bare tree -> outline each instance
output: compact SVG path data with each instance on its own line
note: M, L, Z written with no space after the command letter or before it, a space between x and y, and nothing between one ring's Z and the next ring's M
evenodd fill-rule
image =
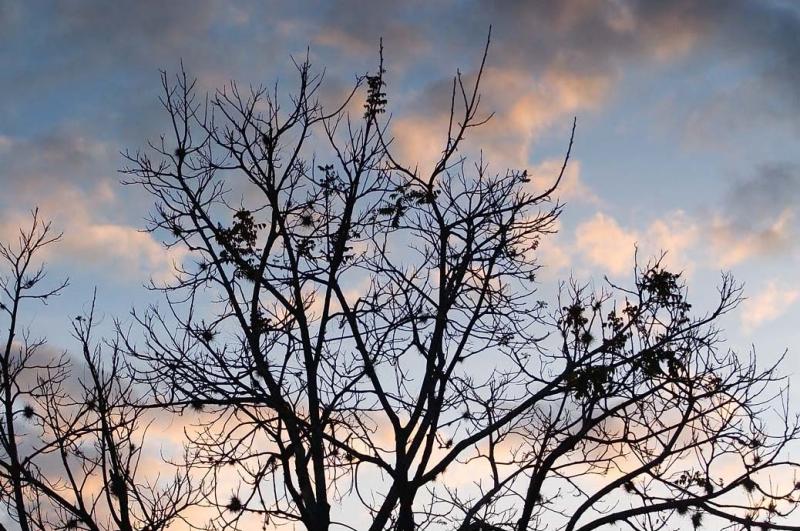
M0 307L7 319L7 336L0 360L3 419L0 423L0 478L3 502L21 530L83 529L90 530L161 530L177 520L200 492L198 484L180 472L172 478L138 473L138 467L146 434L144 415L131 380L124 379L119 349L111 342L106 350L93 344L94 300L87 315L78 315L73 322L73 333L81 348L82 360L76 362L66 353L54 354L43 339L36 339L21 325L26 305L46 302L64 291L66 280L48 287L46 270L40 259L43 250L61 238L34 210L31 228L20 230L16 244L0 243L0 254L9 272L0 278Z
M437 162L428 173L394 155L382 60L376 73L358 77L349 99L328 113L318 101L322 79L307 61L297 64L299 87L289 98L262 87L244 91L234 83L205 99L186 75L162 76L164 104L172 129L142 152L127 153L127 183L143 186L157 201L149 228L171 246L183 246L189 253L174 282L153 287L163 292L168 306L134 314L146 336L122 334L139 382L150 387L151 404L181 413L194 409L199 427L189 434L194 474L207 474L218 487L203 503L218 510L212 526L244 529L255 519L267 524L294 523L313 531L340 527L376 530L449 529L557 529L586 531L619 522L635 530L675 527L675 513L698 527L706 517L731 528L799 529L785 522L798 496L794 462L785 457L799 430L775 366L759 370L752 356L743 358L724 350L715 322L738 303L741 289L726 275L721 282L718 305L707 313L692 312L680 275L665 270L659 260L637 269L632 287L609 285L598 293L576 283L565 284L556 309L537 300L538 242L554 229L561 207L555 197L572 149L572 136L558 176L534 176L521 169L493 174L481 158L471 163L463 147L466 136L489 118L478 111L486 53L475 75L454 77L448 126ZM353 110L361 97L363 112Z

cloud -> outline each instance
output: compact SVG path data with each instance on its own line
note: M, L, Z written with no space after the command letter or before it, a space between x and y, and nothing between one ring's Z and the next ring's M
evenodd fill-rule
M74 219L72 224L68 227L63 242L58 248L58 252L63 252L83 267L88 266L103 271L112 276L122 276L125 281L132 277L141 279L151 277L156 281L164 281L172 279L175 272L175 266L181 264L187 252L182 248L166 249L148 233L129 226L114 224L95 223L88 220Z
M779 285L777 281L771 280L754 296L745 300L742 307L741 316L742 322L746 329L750 331L768 322L780 318L800 297L800 289Z
M101 221L96 215L102 204L119 204L111 188L99 186L89 193L67 185L49 187L49 194L38 197L38 202L30 207L39 206L41 217L52 220L54 231L63 232L63 238L59 243L46 249L42 257L51 262L57 262L83 270L89 270L122 282L143 282L150 278L159 281L171 279L176 265L181 263L186 254L186 249L179 247L167 250L150 234L128 225ZM20 207L6 209L0 217L0 237L5 241L16 239L19 227L27 227L30 223L29 212Z
M468 130L462 148L462 152L477 157L481 152L494 171L503 171L508 168L525 168L530 166L533 146L545 132L555 131L563 134L565 148L572 119L578 111L598 109L605 100L612 85L611 79L603 74L583 75L559 69L547 70L540 78L525 70L488 67L484 73L480 88L481 99L478 120L492 116L489 121L477 128ZM422 169L429 169L438 159L445 145L448 126L452 80L435 82L424 88L411 102L401 103L400 116L394 123L391 131L400 160L413 167L418 162ZM465 85L470 88L476 79L474 72L464 78ZM456 101L456 121L463 111Z
M758 222L760 217L781 212L785 209L795 206L800 200L800 168L797 164L781 163L763 164L746 179L734 184L727 194L725 205L729 214L734 218L734 223L740 226L750 226L754 221Z
M459 5L426 2L398 3L346 0L314 8L267 3L170 2L167 6L150 1L112 7L81 1L47 12L33 4L1 4L0 28L30 28L0 33L0 49L24 51L9 57L9 74L0 86L9 95L0 106L4 127L35 130L13 138L0 131L0 153L27 153L25 157L4 157L3 185L16 179L15 192L26 186L31 190L75 186L90 194L116 170L115 154L130 137L140 142L146 130L160 122L147 113L156 113L156 68L175 65L181 56L208 89L225 79L268 80L276 68L269 54L240 53L244 50L279 49L284 53L303 52L310 42L313 60L328 67L330 80L336 85L367 64L374 66L378 37L385 37L390 101L399 118L392 127L405 162L428 164L437 158L445 132L452 75L460 65L468 80L478 59L489 24L494 25L482 109L497 114L484 128L469 133L471 150L484 149L495 171L531 165L537 141L551 132L565 137L571 117L601 110L631 70L683 61L715 62L726 54L752 68L764 101L771 98L778 109L786 101L796 99L798 9L779 2L614 0L602 4L578 0L559 2L487 2ZM738 249L722 258L727 264L741 260L767 240L771 249L781 247L793 233L794 211L776 210L776 214L748 234L752 244L735 243L741 231L727 210L714 219L713 242L720 249ZM92 212L89 232L103 238L122 227L132 227L137 204L120 212ZM565 182L563 199L595 201L578 174ZM129 245L149 245L126 232ZM206 36L213 29L213 44ZM32 23L47 18L48 24ZM150 246L143 253L153 256Z
M423 172L430 172L441 156L446 142L446 125L443 119L428 119L419 115L400 118L393 123L391 131L394 139L392 144L393 154L401 164L411 168L417 167Z
M694 265L689 255L693 246L698 240L699 230L696 224L682 211L676 211L665 217L652 220L644 230L623 227L612 217L600 212L576 227L574 245L575 251L591 264L597 266L614 275L620 275L634 268L634 253L637 246L640 259L648 259L659 256L663 252L667 253L662 264L671 269L690 272Z
M106 142L94 138L81 128L73 125L63 125L36 135L21 136L0 135L0 162L3 168L0 180L7 189L13 189L16 194L28 194L33 195L54 184L60 184L67 180L77 184L93 184L107 177L109 164L116 156L116 151Z
M691 274L695 266L693 259L696 255L696 247L702 240L702 232L696 221L683 211L678 210L670 213L664 217L651 222L644 235L639 241L640 248L649 256L656 256L663 252L667 252L663 262L666 267Z
M708 26L714 23L711 11L696 7L691 2L621 1L595 3L578 0L560 2L490 1L453 7L450 2L436 3L413 2L408 4L354 1L332 2L328 11L323 11L318 23L328 31L335 29L348 35L345 50L352 47L352 39L372 47L380 35L397 34L397 38L390 40L393 45L400 46L424 40L438 43L431 50L453 57L453 50L459 53L482 40L490 24L494 26L492 59L496 64L524 66L529 70L558 61L582 70L608 70L620 57L663 56L686 52L691 45L706 34ZM414 29L401 32L392 29L403 25Z
M799 224L797 206L800 202L800 167L793 164L773 164L759 166L748 178L734 183L726 193L710 223L709 235L720 265L728 267L752 258L781 255L796 249Z
M5 192L0 213L0 235L5 241L16 239L19 227L30 226L30 209L39 206L41 217L53 221L53 230L65 233L59 244L46 250L48 261L57 261L79 269L88 269L124 281L143 282L151 276L158 280L167 280L174 270L173 264L181 262L185 252L179 248L167 250L149 234L141 232L124 218L143 205L132 189L126 190L126 200L123 204L116 194L119 186L115 170L118 155L108 142L95 139L78 125L57 127L43 133L26 137L0 135L0 163L4 170L0 177ZM143 216L139 213L135 217L138 221Z
M568 269L572 263L572 257L569 249L558 239L557 235L551 235L543 239L539 247L537 248L535 256L542 267L542 274L545 278L552 279L557 279Z
M165 6L148 1L117 7L99 7L85 0L47 12L34 4L0 3L0 30L0 49L23 51L8 56L8 73L0 88L8 97L0 105L0 182L16 204L1 203L5 223L37 203L66 231L64 252L73 264L89 264L92 270L117 271L127 277L170 274L171 262L181 255L164 253L153 238L136 230L147 204L128 188L124 205L115 195L118 149L142 145L144 137L162 129L164 117L157 106L157 68L175 66L180 57L208 89L230 78L271 82L279 72L285 88L290 53L303 53L310 42L314 64L328 67L327 75L337 94L344 92L355 73L375 66L378 38L384 36L390 109L397 113L392 128L402 160L429 166L439 156L446 130L452 76L460 66L467 81L474 73L489 25L494 25L481 109L496 115L485 127L469 132L465 153L473 154L482 148L493 171L524 167L544 180L555 173L573 114L580 116L575 153L581 156L583 124L592 123L629 77L645 74L691 75L711 64L734 69L740 77L726 93L718 83L703 87L703 99L725 101L708 116L703 109L680 100L681 114L696 126L718 129L724 119L753 123L745 115L797 117L798 8L785 2L613 0L601 4L579 0L559 2L492 1L455 6L451 1L393 3L344 0L313 7L266 3L171 2ZM791 165L767 165L733 187L720 205L692 218L671 212L644 222L625 221L584 184L586 168L575 162L568 167L560 198L604 209L565 238L544 240L541 251L547 271L560 271L580 262L619 272L632 267L634 241L647 253L670 249L669 261L690 268L689 254L698 259L696 243L706 238L713 262L728 267L759 256L777 257L797 247L799 171ZM270 54L242 53L248 50L279 50L277 62ZM543 159L537 151L541 144L549 148Z
M600 266L612 274L619 274L632 267L634 242L638 247L640 257L653 257L667 250L665 265L692 273L696 260L707 266L728 268L750 260L785 256L798 250L797 242L800 231L800 213L797 209L800 204L800 169L797 165L772 163L760 166L746 178L734 182L722 195L721 201L716 205L700 208L690 213L678 210L649 221L644 225L625 227L608 214L598 213L578 225L575 233L574 250L591 264Z
M402 110L394 131L405 160L412 165L419 159L426 168L438 156L446 130L451 78L458 64L467 73L476 65L483 41L490 23L494 28L484 86L483 111L496 113L491 123L470 133L472 143L490 153L489 163L521 168L528 164L532 145L552 127L576 114L598 110L611 96L629 68L664 65L676 61L710 60L734 47L744 54L746 50L735 42L744 31L755 45L745 53L760 57L792 57L789 39L771 38L748 28L747 18L753 17L762 28L784 15L775 5L754 6L745 2L666 2L618 0L602 4L580 1L551 3L511 2L486 2L460 7L443 15L448 3L402 5L351 1L334 3L316 19L304 22L316 39L343 54L368 55L381 35L386 37L390 102ZM409 91L407 78L429 83L426 89ZM391 98L399 92L414 95L399 103ZM404 22L408 29L401 31L396 28Z
M624 229L612 218L602 213L598 213L589 220L579 225L576 229L575 247L591 264L600 266L609 272L617 275L622 274L633 267L632 257L637 237L636 233Z
M426 15L414 18L413 30L388 41L390 79L394 60L405 65L411 55L429 80L433 65L450 65L454 56L468 73L478 57L482 43L476 36L485 35L490 22L494 28L484 86L483 110L496 113L492 122L471 134L472 142L493 155L489 162L518 168L528 164L532 145L549 129L572 116L600 109L631 70L645 68L655 73L667 65L682 61L684 65L698 61L717 64L728 55L747 60L759 82L759 89L743 96L746 101L771 100L777 110L787 98L797 99L796 92L762 87L777 85L779 81L760 69L765 64L777 63L784 66L773 71L797 72L799 68L789 68L795 55L792 37L800 27L796 17L775 3L756 4L738 1L670 2L619 0L606 3L571 1L552 3L510 2L485 2L456 10L443 24L435 6L418 6ZM403 109L404 122L397 127L398 144L406 144L405 153L416 154L424 161L436 158L446 126L446 117L441 115L449 105L450 77L456 65L449 69L439 67L440 76L429 81L429 88L414 96ZM333 33L346 36L338 49L345 53L368 50L396 21L409 19L411 8L382 6L359 10L360 2L346 2L351 7L318 22L324 34ZM705 92L716 100L725 86L712 83ZM725 112L727 117L740 115L733 107ZM767 29L773 26L779 31L774 36ZM402 49L414 43L414 52ZM420 41L429 44L420 50ZM352 31L358 25L364 31ZM394 88L390 82L390 100Z
M754 258L772 256L779 254L796 245L795 230L796 217L791 209L786 209L779 213L776 219L771 220L771 225L744 229L737 227L730 219L715 217L712 221L710 228L710 239L713 245L717 263L723 267L730 267ZM763 221L757 223L763 226Z
M579 224L576 230L574 249L592 264L604 267L607 271L617 274L631 266L633 242L638 246L640 257L653 257L666 250L665 265L691 273L697 261L706 266L729 268L750 260L772 258L790 255L798 250L798 237L800 233L800 169L797 165L772 163L760 166L746 178L735 182L722 192L721 200L715 205L700 207L689 212L676 210L637 226L623 226L615 219L603 213L597 213L591 218ZM600 200L590 202L602 206ZM579 179L577 189L582 189Z
M584 182L581 177L582 166L579 160L571 160L568 164L555 195L560 201L575 201L580 203L597 205L601 203L600 199ZM546 190L554 183L560 172L563 164L563 159L557 158L549 158L529 168L528 173L532 176L531 187L533 192L541 192Z
M15 96L8 101L25 101L33 93L38 101L60 106L64 99L52 99L53 84L77 90L84 81L98 81L105 89L101 103L114 103L116 115L138 106L153 94L145 91L133 98L112 81L123 74L127 86L150 87L157 69L175 65L180 58L203 79L216 80L234 78L253 82L275 67L270 54L239 53L246 50L284 49L286 54L303 52L310 43L313 57L329 67L332 76L347 63L348 73L361 70L366 59L373 63L379 38L384 37L390 74L397 73L401 84L448 79L459 65L469 70L479 53L490 23L494 28L489 64L493 68L523 72L535 81L556 70L581 78L622 79L625 69L654 61L663 63L692 57L735 53L755 65L767 86L784 87L776 95L796 101L798 43L795 38L799 23L796 9L775 1L715 0L702 1L615 0L599 3L576 0L558 2L494 1L455 5L451 2L366 2L362 0L339 0L316 6L255 2L225 3L181 0L165 4L149 0L117 6L84 1L71 2L68 8L58 4L49 13L35 4L12 5L4 2L0 17L2 29L26 27L29 31L2 31L2 48L22 50L37 57L35 62L12 57L9 88ZM37 47L19 46L24 38L36 40ZM81 106L85 110L103 109L103 105ZM704 54L691 54L704 47ZM45 18L48 24L35 24Z
M751 69L750 75L744 76L722 95L723 104L729 109L725 116L734 117L744 115L745 119L738 122L738 127L752 127L746 117L768 117L779 120L785 120L800 110L800 100L796 88L800 83L800 41L796 38L800 30L800 11L797 6L782 2L770 2L756 3L739 1L721 11L716 38L719 46L724 48L732 59L737 59ZM786 113L787 107L795 111Z
M598 109L606 99L613 84L612 79L607 74L578 73L558 68L551 68L538 77L522 70L506 70L490 69L486 74L486 82L483 87L484 99L483 108L485 113L494 112L494 117L488 123L472 133L474 144L490 154L490 162L514 168L523 168L529 166L534 144L549 130L563 131L565 148L568 138L568 127L576 113Z
M679 1L670 3L678 14L672 23L677 33L685 33L690 41L682 69L673 74L669 113L659 118L682 128L686 147L704 149L710 147L730 148L732 142L741 142L751 138L755 128L768 131L781 128L795 134L799 132L796 116L800 109L800 100L796 88L800 82L800 45L796 37L800 29L800 10L797 3L780 1L750 2L746 0L709 0L702 2ZM652 18L652 5L658 2L636 2L646 8L642 12L645 18ZM662 36L658 40L665 43L671 40ZM703 91L696 90L699 84L703 85Z

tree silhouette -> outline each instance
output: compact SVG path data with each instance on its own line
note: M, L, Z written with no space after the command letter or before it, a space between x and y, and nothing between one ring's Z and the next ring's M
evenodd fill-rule
M411 531L416 529L585 531L622 524L632 529L666 529L684 526L736 529L798 529L788 518L800 497L790 446L798 439L798 420L789 409L785 383L774 365L760 369L753 355L743 357L725 348L716 322L739 303L741 290L729 275L722 276L717 304L707 312L692 309L681 275L664 269L661 258L636 267L630 287L609 283L599 291L573 281L562 285L557 306L548 305L537 296L538 245L553 230L562 207L555 197L572 150L575 123L559 175L537 177L519 169L493 174L482 158L470 159L463 143L469 132L490 118L480 112L480 87L487 53L474 76L453 79L448 125L437 162L426 172L394 151L382 53L377 73L358 77L350 96L330 112L318 101L323 79L306 60L297 64L298 87L289 97L264 88L241 89L235 84L204 98L184 71L174 78L162 74L163 102L171 130L142 152L127 152L126 183L144 187L156 200L149 228L167 244L188 250L173 282L154 286L167 302L133 314L138 327L122 327L110 347L110 371L92 370L81 414L98 420L82 423L102 450L84 472L102 476L108 514L119 529L162 528L188 505L214 512L207 527L239 529L285 524L316 531L334 528ZM160 521L130 515L161 499L131 477L136 416L154 409L193 417L198 425L187 431L186 469L175 482ZM14 430L19 417L39 414L19 407L8 346L3 364L4 408L2 469L7 503L21 523L40 520L33 498L43 495L91 529L98 528L73 481L76 502L68 501L21 457ZM90 346L91 314L74 326L88 365L98 367L104 357ZM71 438L61 437L51 447L61 452L77 452ZM17 275L7 294L18 293L28 277ZM51 430L65 422L59 417L44 422Z
M143 439L146 435L142 409L131 381L122 375L121 351L112 341L108 352L93 343L92 330L95 323L93 301L89 311L74 318L73 334L80 347L81 361L74 360L66 353L54 354L47 347L45 338L35 338L20 324L31 303L43 303L61 294L67 285L67 280L48 287L46 268L39 261L44 250L62 238L34 210L30 227L20 230L16 242L0 243L0 254L6 270L0 278L0 308L7 324L4 349L0 355L0 387L3 416L0 422L0 499L20 530L161 530L177 519L202 491L198 482L178 473L172 480L151 476L149 480L138 474Z

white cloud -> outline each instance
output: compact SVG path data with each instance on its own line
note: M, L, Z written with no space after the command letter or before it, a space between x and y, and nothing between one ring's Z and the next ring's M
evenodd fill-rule
M174 272L174 265L181 262L185 254L183 248L166 249L148 233L142 232L134 227L123 225L95 223L89 221L68 227L62 244L56 252L65 251L82 264L90 264L102 268L111 268L126 275L152 276L154 280L161 281L170 279Z
M547 278L557 278L571 266L572 258L568 248L563 245L553 234L543 239L536 251L536 256L538 263L542 266L541 273Z

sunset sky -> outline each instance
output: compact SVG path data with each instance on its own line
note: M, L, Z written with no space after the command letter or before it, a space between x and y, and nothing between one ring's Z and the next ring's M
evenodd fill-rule
M559 281L571 277L601 285L605 276L618 281L630 280L636 243L641 259L666 249L670 265L684 271L699 307L710 303L721 271L729 270L746 285L746 302L723 323L731 346L747 350L753 344L764 361L800 344L800 241L800 2L774 0L498 2L178 2L0 2L0 236L7 240L35 205L64 233L64 241L47 256L54 277L70 276L72 285L60 300L26 315L34 331L47 334L58 348L72 348L67 326L98 287L100 311L110 320L158 299L142 287L149 278L166 279L179 253L167 254L151 235L140 232L151 204L142 190L120 186L121 150L141 148L168 126L159 103L159 69L175 72L181 61L205 92L221 87L229 80L293 87L292 57L303 57L308 48L312 62L325 71L328 96L341 95L357 76L376 67L379 39L383 37L393 131L405 160L431 161L440 139L450 83L457 69L469 76L477 68L490 24L493 28L484 87L483 110L496 113L490 124L469 139L496 171L520 167L545 180L554 175L567 144L573 115L578 123L572 162L560 195L566 205L559 233L542 244L542 293L552 295ZM784 372L797 375L800 361L790 353Z

